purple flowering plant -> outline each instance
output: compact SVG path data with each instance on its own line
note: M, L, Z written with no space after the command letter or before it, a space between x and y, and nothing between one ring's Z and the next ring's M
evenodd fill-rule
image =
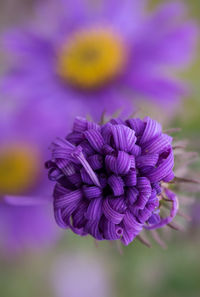
M170 224L178 211L178 200L176 194L170 190L168 185L174 178L174 157L172 143L172 137L162 132L161 124L146 116L143 120L138 118L131 118L125 121L121 119L113 119L102 125L88 121L84 118L75 118L73 129L65 138L57 138L51 146L52 154L51 160L45 163L49 171L49 179L56 183L53 194L54 200L54 211L56 222L61 228L70 229L75 233L82 236L89 234L97 240L119 240L126 246L137 237L145 242L140 235L142 230L153 230ZM166 203L170 213L164 216Z
M7 47L16 59L8 74L1 81L4 102L15 106L17 115L8 116L1 110L0 163L0 207L1 219L0 226L1 238L0 243L8 250L18 250L26 246L30 247L57 238L57 231L52 223L49 207L49 194L51 190L40 165L47 159L46 147L51 138L63 132L63 122L68 127L76 114L84 115L88 112L97 118L104 109L110 112L120 107L127 109L133 104L128 97L122 95L123 89L129 89L136 93L154 100L159 104L172 105L184 92L184 85L167 75L165 70L168 66L180 68L191 59L196 37L196 27L192 22L184 20L185 8L180 2L162 4L153 12L145 14L146 1L135 1L127 0L116 3L115 1L102 1L99 7L88 6L85 1L49 0L36 7L36 19L25 26L6 33L4 40ZM144 229L158 228L170 223L178 209L176 196L166 185L173 177L173 154L170 137L162 133L160 125L150 119L135 120L135 126L131 126L131 121L112 120L102 126L80 119L75 120L73 133L64 140L58 140L52 145L53 153L52 160L46 164L50 168L50 178L57 181L54 196L55 216L59 225L81 235L90 234L97 239L120 239L126 245L136 237L140 238L140 232ZM170 215L165 218L161 216L163 205L169 200L171 204ZM31 222L26 226L28 218ZM46 22L49 17L51 24Z
M4 34L4 42L7 51L11 53L14 59L14 63L2 84L3 91L19 100L25 99L27 105L45 109L50 116L56 112L60 118L77 114L84 115L88 113L97 118L103 110L111 113L119 108L126 109L132 108L132 98L144 97L171 108L185 92L185 85L170 75L168 69L180 69L190 61L192 57L197 34L197 27L192 21L185 18L186 12L184 4L178 1L160 4L154 11L147 12L147 0L126 0L122 1L104 0L89 5L87 1L73 0L48 0L36 6L36 17L17 29L12 29Z

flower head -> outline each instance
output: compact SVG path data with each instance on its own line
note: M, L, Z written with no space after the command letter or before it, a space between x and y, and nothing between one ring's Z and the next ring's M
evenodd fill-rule
M123 244L127 245L145 229L156 229L170 223L176 214L178 207L177 197L165 185L174 178L173 168L174 164L174 159L172 145L172 138L163 132L160 124L146 116L143 120L137 118L125 120L113 119L102 125L90 122L83 118L76 118L72 131L65 139L59 138L52 144L52 159L46 163L49 173L49 178L56 182L54 193L54 209L56 221L60 227L70 229L81 236L89 234L98 240L121 240ZM162 207L164 200L171 202L170 216L163 217Z
M88 113L95 117L99 116L103 110L111 113L119 108L130 110L133 95L137 93L137 97L145 97L167 107L172 106L184 94L185 86L165 73L170 68L179 68L186 64L191 59L196 38L196 26L190 21L185 21L185 6L179 2L162 4L154 11L146 14L145 9L146 1L128 0L121 1L103 0L98 3L89 5L86 1L73 0L61 1L49 0L44 4L40 4L36 9L36 19L32 21L23 28L6 33L5 38L6 48L10 50L16 60L15 66L11 70L4 82L4 91L19 99L23 98L47 110L49 114L58 110L58 116L65 119L75 110L77 114L85 115ZM120 96L126 89L128 96ZM47 19L51 19L51 24L47 23Z

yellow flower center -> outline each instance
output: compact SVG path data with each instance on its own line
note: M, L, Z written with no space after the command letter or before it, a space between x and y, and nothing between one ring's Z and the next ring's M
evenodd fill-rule
M85 89L92 89L97 88L116 77L122 72L125 61L125 48L120 38L109 29L101 29L81 30L73 35L63 46L58 56L58 63L57 67L58 73L63 79L78 87Z
M17 145L7 148L1 148L0 151L0 195L8 194L9 195L19 195L31 188L34 184L38 175L38 171L39 167L37 155L35 151L27 146Z

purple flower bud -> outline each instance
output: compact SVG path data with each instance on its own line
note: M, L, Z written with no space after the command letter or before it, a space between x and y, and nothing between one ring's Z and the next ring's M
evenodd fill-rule
M101 126L87 121L81 118L76 118L73 130L65 139L57 139L52 145L52 159L46 163L49 170L49 179L56 182L54 193L54 210L57 223L62 228L69 228L74 232L81 236L89 234L98 240L120 240L124 245L128 245L144 229L156 229L170 223L177 213L178 203L175 194L163 185L173 179L174 156L172 146L172 137L162 133L161 125L147 116L143 120L135 118L125 121L113 119ZM160 217L160 208L164 200L172 202L169 217Z

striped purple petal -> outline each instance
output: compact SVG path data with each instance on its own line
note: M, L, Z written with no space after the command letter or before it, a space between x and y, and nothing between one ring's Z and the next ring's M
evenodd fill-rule
M96 130L92 129L85 131L84 134L85 137L88 141L93 149L98 152L101 152L102 148L104 144L104 140L100 132Z
M131 128L124 126L126 125L113 125L111 129L111 131L113 139L113 144L115 148L115 149L127 152L130 152L133 148L136 141L135 133L134 130L130 129Z
M118 152L117 156L113 155L106 155L105 160L106 165L108 169L112 171L113 173L118 174L127 174L131 167L132 161L128 153L122 151L118 151Z
M126 192L126 196L128 200L131 205L135 203L138 197L139 192L136 188L132 187L129 187Z
M124 216L124 215L116 211L112 208L111 207L109 203L109 200L106 198L103 202L103 212L104 214L107 219L115 224L119 224L122 220Z
M163 161L157 168L153 168L147 175L148 179L152 182L156 182L162 180L167 176L169 175L173 168L174 164L174 158L172 150L170 150L167 157L163 160Z
M104 235L105 239L110 240L116 240L121 238L123 234L123 228L116 225L110 221L109 220L105 220L104 225Z
M143 155L136 158L136 164L137 168L140 168L146 166L150 166L154 167L157 163L158 162L159 154L150 154L146 155Z
M108 178L108 183L110 186L113 192L114 196L120 196L124 194L124 184L123 180L120 176L112 175Z
M140 139L140 144L143 144L154 138L156 136L160 135L162 129L160 124L154 120L148 117L146 117L144 121L145 121L146 125L143 133Z
M102 214L102 199L100 198L95 198L90 201L89 205L85 214L85 218L87 218L89 220L99 220Z
M130 170L128 174L126 176L125 175L123 179L126 186L131 187L136 185L137 183L137 177L136 170Z
M88 186L84 185L82 189L83 189L83 192L85 197L90 200L91 199L97 198L101 196L102 192L100 188L95 186Z

